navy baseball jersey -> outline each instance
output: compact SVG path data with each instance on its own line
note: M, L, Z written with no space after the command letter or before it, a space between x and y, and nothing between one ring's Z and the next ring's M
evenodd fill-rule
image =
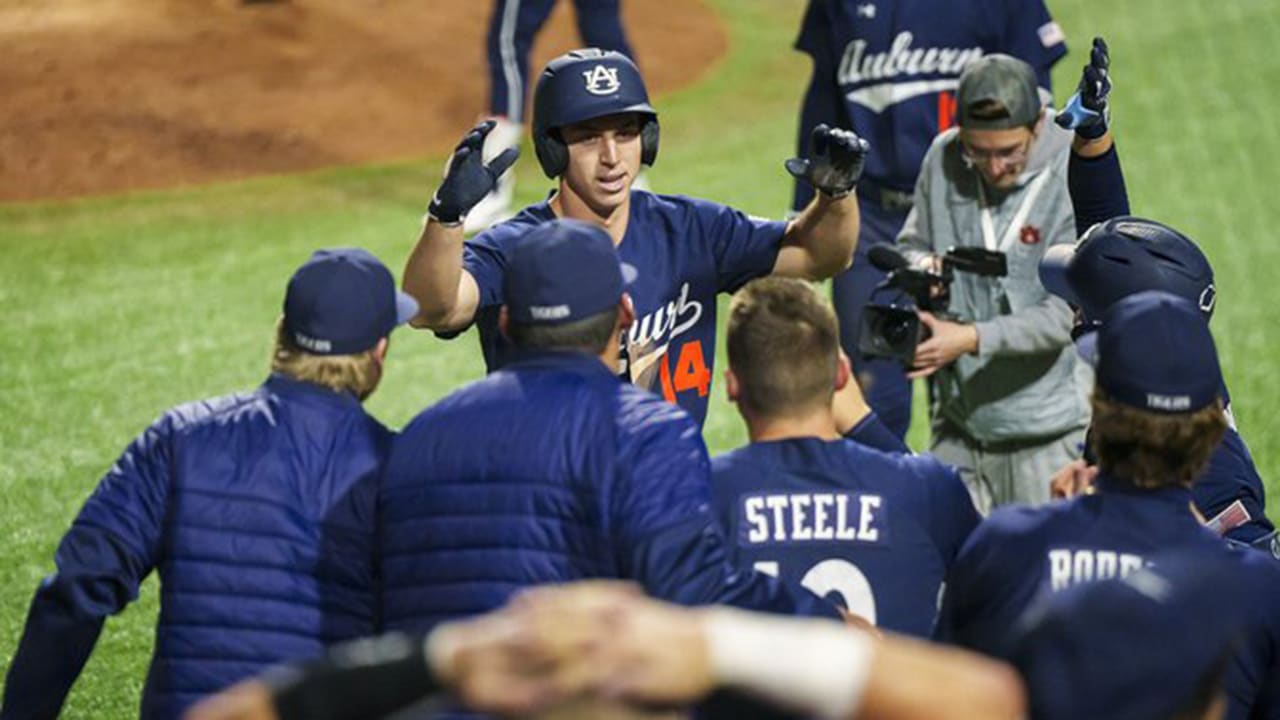
M891 631L927 637L937 614L938 589L963 542L980 519L958 474L931 457L878 451L847 440L826 441L815 437L754 443L713 458L712 502L726 530L735 562L804 586Z
M1191 493L1183 487L1143 490L1099 474L1095 483L1098 493L1035 508L1015 507L996 509L968 539L949 575L937 637L995 655L1002 655L1015 622L1038 595L1096 579L1122 576L1145 565L1148 554L1184 545L1215 546L1222 542L1200 524L1190 511Z
M624 376L686 409L700 424L705 420L716 346L716 294L734 291L751 279L771 273L787 224L753 218L726 206L699 199L632 191L628 227L618 250L621 260L637 268L638 277L627 289L635 305L636 322L623 336ZM546 201L527 207L513 219L476 236L464 244L463 267L475 278L481 294L476 319L488 371L503 367L512 350L497 328L498 310L503 302L502 279L510 249L533 227L556 218Z
M1274 526L1265 514L1265 489L1247 445L1238 431L1231 408L1231 397L1224 378L1220 390L1230 427L1213 454L1207 467L1192 485L1192 496L1197 508L1209 519L1211 528L1233 541L1254 546L1280 558L1280 546ZM1097 158L1086 158L1072 152L1068 168L1069 189L1076 218L1077 233L1082 235L1095 224L1130 214L1130 205L1118 152L1113 148ZM1086 447L1085 459L1095 464L1090 448Z
M1065 38L1059 26L1053 22L1042 0L811 0L795 47L813 56L815 86L821 79L830 89L830 100L852 124L853 130L872 144L864 176L878 184L902 192L911 193L923 156L934 136L954 123L954 92L964 66L985 54L999 52L1021 58L1035 68L1041 87L1050 88L1049 68L1066 53Z
M1228 538L1245 544L1260 544L1270 551L1276 529L1265 513L1265 489L1247 445L1237 429L1231 410L1229 394L1224 384L1221 391L1229 423L1228 429L1211 457L1208 465L1192 486L1192 496L1196 505L1207 517L1211 529Z
M1156 553L1179 548L1228 553L1222 540L1200 524L1190 510L1191 493L1181 486L1148 491L1100 474L1096 482L1098 493L1035 508L1009 507L996 510L969 537L949 573L935 637L998 657L1009 657L1021 616L1043 595L1086 582L1124 576L1146 565ZM1257 607L1222 607L1223 611L1251 613L1258 631L1244 642L1228 672L1229 718L1245 718L1267 700L1269 674L1276 671L1276 655L1280 650L1280 626L1272 616L1280 612L1274 575L1263 574L1264 570L1278 570L1262 554L1251 552L1237 554L1242 561L1257 566L1256 575L1250 575L1262 596ZM1194 632L1195 618L1188 618L1188 632ZM1252 717L1275 717L1271 713Z

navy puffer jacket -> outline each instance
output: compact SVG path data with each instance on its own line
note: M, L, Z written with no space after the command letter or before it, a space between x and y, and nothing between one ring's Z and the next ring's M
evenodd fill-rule
M105 619L136 597L139 584L155 568L161 581L161 607L153 658L142 700L142 718L172 718L201 697L281 661L318 655L326 644L372 633L375 627L374 515L378 480L392 434L364 412L357 399L274 374L258 391L179 406L165 414L131 444L91 495L57 550L57 572L42 583L33 601L22 641L8 675L2 718L54 717L89 653Z

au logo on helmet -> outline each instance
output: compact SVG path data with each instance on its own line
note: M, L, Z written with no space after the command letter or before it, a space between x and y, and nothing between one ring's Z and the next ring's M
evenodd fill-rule
M596 95L609 95L617 92L620 88L617 68L610 68L603 65L596 65L593 69L583 72L586 90L590 93Z

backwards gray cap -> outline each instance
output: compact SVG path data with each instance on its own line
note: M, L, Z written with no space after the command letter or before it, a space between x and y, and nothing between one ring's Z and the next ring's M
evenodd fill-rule
M978 59L967 66L960 78L957 96L958 106L958 123L962 128L980 130L1000 130L1024 126L1034 123L1038 118L1042 107L1035 75L1030 65L1019 59L1003 54L991 54ZM971 108L977 103L988 100L997 102L1008 110L1008 116L996 119L978 119L970 115Z

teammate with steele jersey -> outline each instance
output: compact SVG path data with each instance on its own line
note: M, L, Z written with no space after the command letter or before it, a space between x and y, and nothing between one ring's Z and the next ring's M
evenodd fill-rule
M961 545L980 518L958 473L931 457L878 451L841 437L832 410L832 393L851 381L847 361L840 356L835 314L814 289L801 281L767 278L750 283L733 298L727 332L728 362L726 389L747 424L751 444L713 458L713 503L726 531L735 561L804 586L884 629L926 638L934 625L940 584Z
M533 140L543 170L559 184L553 195L465 243L460 221L515 158L514 150L485 165L481 162L480 147L491 124L481 124L463 140L431 204L424 229L405 266L404 287L423 307L413 324L449 335L478 324L486 362L491 371L502 365L509 346L497 330L497 313L503 300L502 280L511 250L530 229L559 217L588 221L606 228L624 261L639 269L639 279L630 289L637 320L625 336L623 374L686 408L699 424L704 420L714 361L717 293L734 291L749 279L772 273L811 279L826 278L848 266L857 235L858 213L852 194L868 146L850 132L825 127L815 128L811 157L788 161L787 170L821 190L801 215L789 223L753 219L732 208L696 198L653 194L631 188L642 165L651 165L658 154L658 119L635 64L618 53L590 49L573 51L552 61L542 73L534 96Z
M913 189L925 153L936 134L954 125L954 94L960 74L971 61L995 51L1022 59L1034 68L1041 88L1050 89L1050 68L1067 53L1063 33L1050 17L1042 0L810 0L795 47L812 57L813 71L803 102L799 121L798 154L806 155L811 129L821 123L851 128L871 143L865 176L857 190L862 230L852 268L834 278L833 296L840 321L842 342L871 405L892 430L904 438L911 417L911 387L901 366L892 361L863 359L856 352L863 309L883 275L865 257L871 246L894 242L911 206ZM797 183L792 206L797 211L810 202L811 189Z

